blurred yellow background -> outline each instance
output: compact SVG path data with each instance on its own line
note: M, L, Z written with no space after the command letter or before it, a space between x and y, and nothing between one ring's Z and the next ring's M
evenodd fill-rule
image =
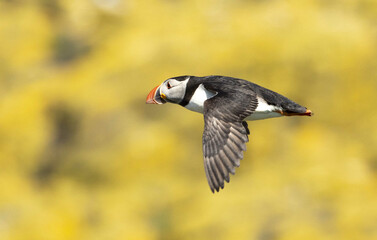
M233 0L176 0L80 0L0 0L0 239L40 240L95 239L239 239L277 240L328 239L377 239L377 67L377 1L373 0L273 0ZM251 133L247 151L236 174L220 193L212 194L205 178L202 155L203 116L171 104L160 106L144 104L148 92L167 78L186 74L201 76L216 74L243 78L278 92L307 107L316 114L312 117L288 117L248 123Z

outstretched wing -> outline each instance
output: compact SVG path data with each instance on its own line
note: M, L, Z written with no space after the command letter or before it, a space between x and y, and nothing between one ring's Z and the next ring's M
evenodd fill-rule
M229 182L229 173L235 174L235 167L240 167L240 161L243 157L243 153L246 149L245 143L248 142L248 137L249 131L247 123L243 119L254 112L258 104L256 96L253 92L232 92L220 92L214 97L205 101L204 106L204 117L205 125L203 135L203 143L204 165L208 182L212 192L217 191L224 186L224 180Z

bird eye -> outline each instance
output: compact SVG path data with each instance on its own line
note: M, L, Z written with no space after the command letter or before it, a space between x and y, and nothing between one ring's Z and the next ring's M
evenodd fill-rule
M170 83L168 81L167 83L167 88L170 89L172 87Z

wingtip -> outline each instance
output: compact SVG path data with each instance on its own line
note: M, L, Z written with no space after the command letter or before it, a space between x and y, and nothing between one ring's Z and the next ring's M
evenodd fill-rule
M229 174L224 178L224 179L228 184L230 180L229 175Z

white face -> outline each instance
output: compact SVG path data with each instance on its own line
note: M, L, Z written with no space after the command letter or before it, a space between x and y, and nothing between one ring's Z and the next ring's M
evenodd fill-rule
M171 102L178 103L182 101L184 97L188 80L189 80L189 77L183 81L178 81L174 79L169 79L163 82L161 86L160 87L160 93L165 95L167 100Z

